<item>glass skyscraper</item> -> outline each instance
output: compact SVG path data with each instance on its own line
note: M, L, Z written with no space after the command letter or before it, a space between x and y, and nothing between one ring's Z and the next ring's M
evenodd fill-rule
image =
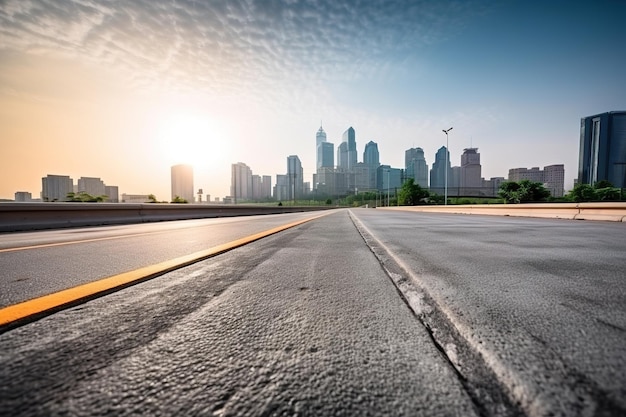
M614 186L620 188L626 188L626 111L614 111L587 117L581 119L578 177L578 183L588 184L592 185L601 180L607 180Z

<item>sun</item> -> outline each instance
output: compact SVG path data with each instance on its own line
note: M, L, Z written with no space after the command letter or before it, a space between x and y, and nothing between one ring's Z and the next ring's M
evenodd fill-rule
M220 154L224 151L223 146L225 142L222 130L215 121L204 115L190 112L168 113L158 122L157 137L161 154L171 165L181 163L190 164L196 167L206 166L221 159Z

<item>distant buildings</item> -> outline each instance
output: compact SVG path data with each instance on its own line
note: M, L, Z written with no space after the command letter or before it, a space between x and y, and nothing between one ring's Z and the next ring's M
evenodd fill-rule
M482 188L481 166L480 159L480 153L478 152L478 148L466 148L461 156L460 179L461 195L471 195L478 194L473 191Z
M371 141L366 144L364 149L363 158L363 162L369 169L369 174L368 187L363 189L372 190L377 189L377 170L380 165L380 160L378 146L376 142Z
M105 184L105 191L104 195L108 196L106 201L112 203L119 203L119 191L118 186L106 186Z
M190 203L194 202L193 170L192 165L181 164L179 165L175 165L171 167L171 196L172 202L176 197L180 197Z
M529 169L525 168L514 168L509 170L508 177L508 181L513 181L528 180L541 183L548 189L553 197L563 197L564 193L564 165L560 164L558 165L552 165L544 167L544 170L540 170L539 167L533 167Z
M419 147L417 148L412 148L405 151L405 174L406 178L413 178L417 184L424 188L428 188L428 179L429 173L423 149Z
M449 154L445 146L443 146L436 152L434 161L430 173L430 188L436 190L437 194L442 194L445 187L446 169L448 170L448 187L450 187L450 179L452 175L450 164Z
M601 180L609 180L615 187L626 188L626 111L612 111L587 117L581 119L578 176L578 183L592 185Z
M103 181L99 178L89 177L80 177L77 182L77 189L78 193L86 193L95 197L102 196L106 194L105 185Z
M73 180L69 176L55 175L48 175L42 178L42 190L41 197L43 202L66 201L68 193L73 192Z
M14 201L19 202L31 202L32 200L32 194L29 192L17 191L19 192L15 192L14 197Z
M337 160L337 168L347 172L355 167L357 162L357 154L355 134L355 130L350 126L343 134L341 143L338 149Z
M317 132L316 137L316 153L317 157L316 168L318 169L324 167L334 167L334 145L327 141L327 137L321 125Z
M233 200L234 203L238 203L249 200L252 200L253 196L253 189L252 170L245 163L239 162L231 165L231 179L230 196Z
M234 204L249 201L258 201L267 199L271 197L271 177L266 175L253 175L251 168L244 163L240 162L231 165L231 186L229 200Z
M389 194L394 195L397 189L401 188L403 180L403 170L398 168L393 168L388 165L380 165L377 169L377 182L378 180L377 189L385 195Z
M123 193L122 196L122 203L133 203L135 204L150 203L151 201L148 194L131 194Z
M304 187L303 170L300 159L297 155L290 155L287 159L287 200L295 200L304 197Z

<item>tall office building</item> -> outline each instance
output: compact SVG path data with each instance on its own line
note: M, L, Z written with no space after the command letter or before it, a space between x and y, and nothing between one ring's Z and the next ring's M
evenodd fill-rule
M478 189L482 187L481 167L480 160L480 153L478 153L478 148L465 148L461 158L460 185L461 188L470 189Z
M289 200L294 200L303 196L304 190L303 171L300 159L297 155L290 155L287 159L287 181L288 183L287 196Z
M525 168L517 168L509 169L508 181L512 181L529 180L529 181L542 183L550 192L552 197L562 197L564 194L564 164L558 164L556 165L545 166L543 170L539 169L539 167L533 167L529 169Z
M342 138L342 142L338 150L338 161L337 159L338 168L343 170L348 171L352 169L356 166L357 160L357 155L355 134L355 130L350 126L343 134Z
M194 202L193 170L192 165L179 164L171 167L171 197L173 201L177 196L185 200L190 203Z
M363 157L363 163L369 167L369 189L377 189L377 169L380 165L380 158L377 143L370 141L365 146Z
M397 168L393 168L388 165L381 165L377 168L378 172L377 177L378 178L377 189L385 194L388 193L393 196L396 192L402 185L402 169Z
M451 185L452 170L450 166L449 154L445 146L442 146L436 153L434 162L430 171L430 188L438 190L436 192L443 192L439 190L444 190L445 182L446 168L448 171L448 187L452 186Z
M288 195L288 184L287 175L282 175L278 174L276 177L276 183L274 187L274 192L273 194L275 199L279 201L289 200Z
M320 126L320 127L316 134L316 156L317 154L316 168L319 168L323 166L322 153L320 149L321 144L326 142L327 140L327 136L321 125Z
M508 177L508 181L515 181L528 180L534 182L544 182L544 172L538 167L533 167L529 169L527 168L515 168L509 169Z
M317 168L334 168L334 147L333 143L327 142L322 142L317 148Z
M251 169L244 163L239 162L231 165L231 188L230 193L234 203L239 203L243 201L254 199L253 190L253 177Z
M417 184L424 188L428 188L428 166L425 159L423 149L419 147L417 148L412 148L405 151L405 172L406 178L413 178Z
M42 190L41 197L43 202L63 201L67 201L67 194L73 192L73 180L68 176L52 175L48 175L42 178Z
M83 192L95 197L106 195L106 187L104 183L100 178L88 177L82 177L77 180L78 189L77 187L79 193Z
M119 203L119 191L118 186L106 186L105 184L105 191L104 195L108 196L106 201L112 203Z
M337 151L337 169L343 171L347 171L348 169L349 162L348 161L348 146L346 142L343 142L338 146Z
M544 166L544 185L550 192L553 197L563 197L564 193L564 179L565 175L564 170L564 164L555 164L557 165Z
M581 119L578 176L578 183L592 185L601 180L609 180L615 187L626 188L626 111L612 111L587 117Z

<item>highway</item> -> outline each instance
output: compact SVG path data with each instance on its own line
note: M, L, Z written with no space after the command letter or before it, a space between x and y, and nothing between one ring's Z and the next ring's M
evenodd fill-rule
M29 299L99 279L172 259L242 238L290 222L316 217L320 213L295 213L289 214L176 221L115 226L65 229L47 231L0 234L0 261L3 291L0 295L0 308Z
M626 225L619 223L415 213L354 209L337 211L219 255L51 315L0 334L0 415L437 415L571 416L626 415ZM13 303L73 285L200 250L315 214L239 218L2 235L2 248L57 244L61 245L0 252L3 275L3 303ZM31 284L20 288L19 276L28 276ZM68 260L82 253L82 261Z

